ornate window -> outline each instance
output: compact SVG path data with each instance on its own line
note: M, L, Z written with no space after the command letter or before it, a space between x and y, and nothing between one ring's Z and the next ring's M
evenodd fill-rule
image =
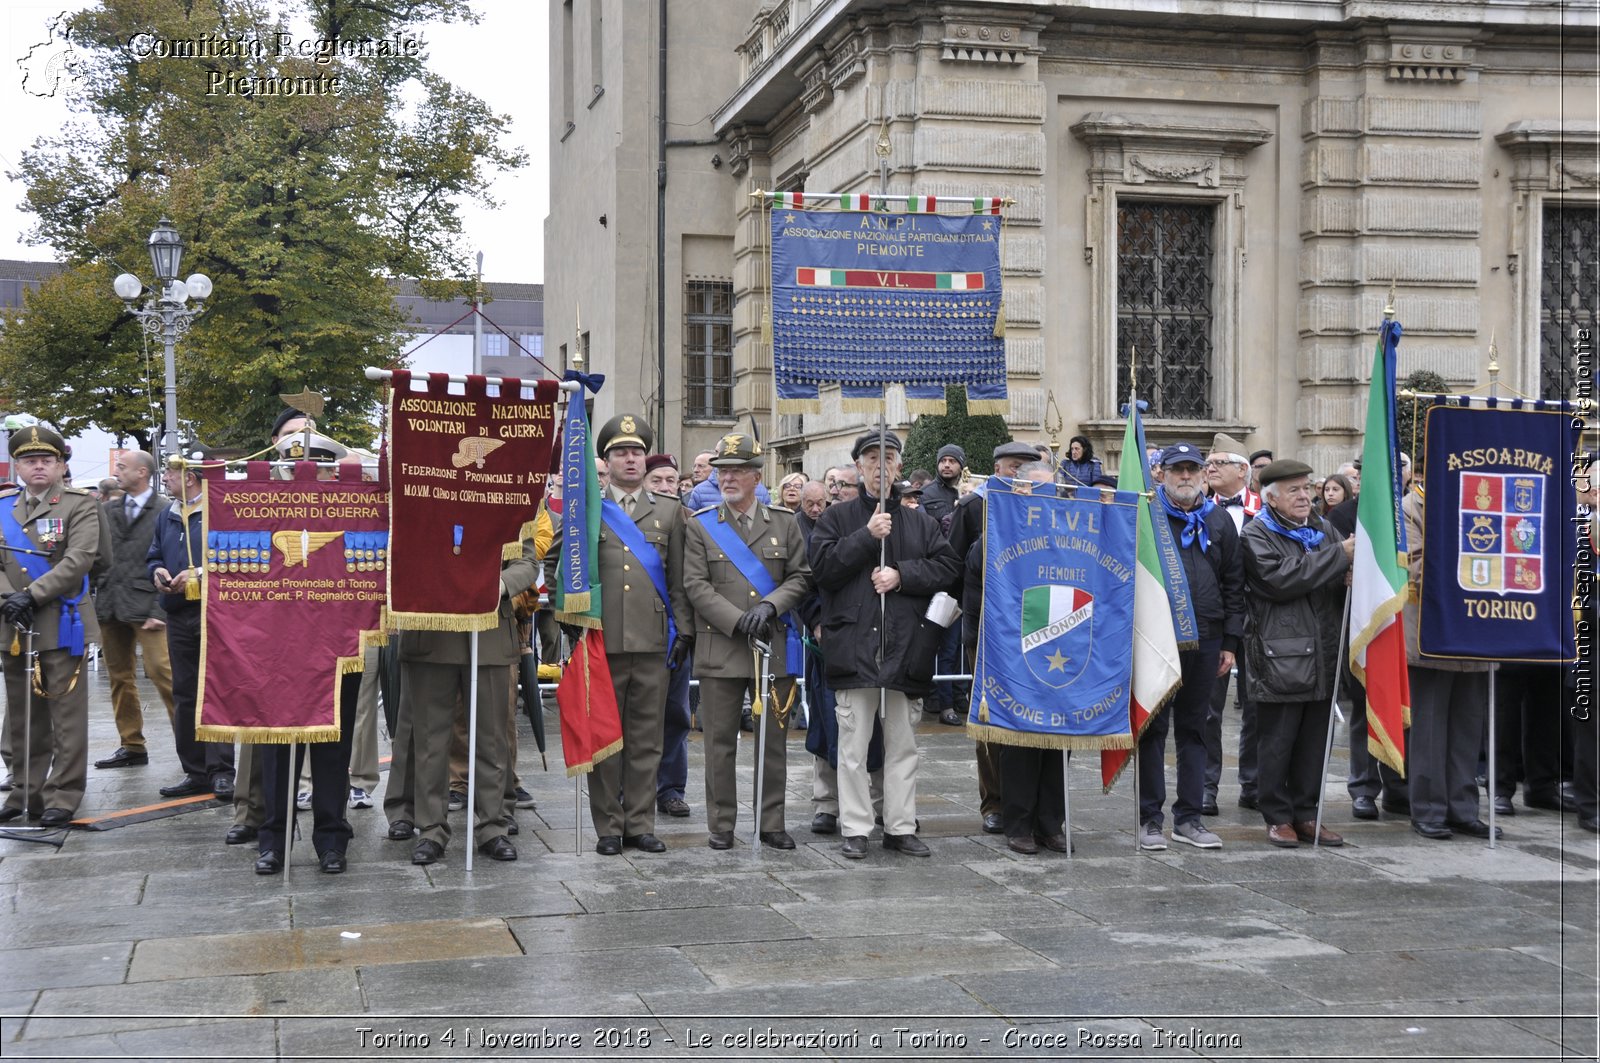
M1546 398L1570 397L1573 390L1572 342L1576 328L1594 331L1597 321L1595 300L1600 288L1600 202L1577 206L1559 206L1547 201L1543 206L1540 272L1539 341L1540 396Z
M731 281L711 280L687 280L685 286L685 333L684 337L685 417L691 419L730 419L733 415L733 286Z
M1126 396L1130 389L1130 358L1137 352L1138 392L1150 405L1150 418L1211 420L1214 413L1212 386L1214 349L1213 332L1215 283L1215 204L1208 203L1164 202L1123 198L1117 205L1117 396Z

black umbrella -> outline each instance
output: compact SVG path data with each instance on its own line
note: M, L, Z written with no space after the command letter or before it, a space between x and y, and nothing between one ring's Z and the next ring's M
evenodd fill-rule
M528 717L537 746L541 754L541 759L544 770L549 770L546 756L547 743L543 710L542 692L539 687L537 651L520 655L518 673L519 691L524 711Z

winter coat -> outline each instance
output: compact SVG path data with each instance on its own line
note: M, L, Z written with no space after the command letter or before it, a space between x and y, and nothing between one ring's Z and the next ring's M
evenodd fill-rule
M160 517L171 504L171 500L159 492L153 491L133 522L127 520L125 501L119 500L102 503L111 536L112 556L109 567L96 587L95 610L101 622L118 621L139 625L150 619L165 620L165 613L157 600L157 593L147 567L147 555Z
M935 520L920 510L900 506L898 492L893 490L886 509L893 517L893 528L886 542L886 565L899 571L902 586L885 597L886 634L884 658L880 667L880 598L871 585L871 572L879 566L880 542L865 529L877 503L863 491L855 499L830 506L818 520L809 545L812 575L822 595L821 643L829 684L836 690L885 686L916 698L932 692L932 683L916 683L906 678L906 650L933 594L956 589L961 563Z
M1270 530L1262 519L1250 521L1242 535L1248 614L1244 645L1249 699L1261 704L1328 701L1335 681L1345 592L1344 577L1351 564L1340 545L1342 537L1329 523L1313 515L1308 523L1323 530L1325 538L1318 548L1308 553L1299 542Z
M1222 639L1222 650L1237 654L1245 626L1244 574L1239 535L1226 511L1214 506L1205 518L1210 547L1202 553L1197 541L1187 549L1181 547L1181 536L1186 523L1165 513L1164 507L1157 504L1152 507L1152 515L1168 517L1184 570L1201 640Z

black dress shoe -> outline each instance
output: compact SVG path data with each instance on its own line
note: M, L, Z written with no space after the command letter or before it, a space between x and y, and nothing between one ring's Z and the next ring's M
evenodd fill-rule
M965 717L952 707L942 711L939 717L940 723L950 726L962 726L965 722Z
M236 824L229 829L225 836L225 844L230 845L245 844L258 840L258 828L244 824Z
M1215 797L1204 798L1201 808L1201 814L1204 816L1218 816L1220 813Z
M753 733L755 729L752 715L748 713L741 715L740 729L745 732Z
M1486 839L1490 837L1490 829L1488 824L1480 819L1475 819L1468 821L1446 820L1446 827L1452 831L1474 837ZM1503 836L1503 830L1497 825L1494 829L1494 836L1497 840Z
M268 851L260 854L254 865L254 872L259 875L272 875L279 874L283 867L283 859L280 853Z
M202 777L186 776L183 780L173 785L161 788L157 791L162 797L171 798L178 798L202 794L210 794L212 790L210 780Z
M685 818L691 815L691 808L684 798L673 797L658 801L658 811L666 815L678 818Z
M1379 818L1379 814L1376 802L1371 796L1358 796L1352 799L1352 814L1356 819L1365 820L1375 820Z
M999 813L988 813L983 816L982 823L982 829L984 833L991 834L1000 834L1004 832L1003 822Z
M1515 808L1510 797L1505 795L1497 795L1493 801L1493 805L1494 811L1497 816L1515 816Z
M20 818L24 815L24 811L22 807L18 806L7 806L0 809L0 823L8 822Z
M814 815L810 828L811 832L816 834L831 835L837 833L838 827L838 819L837 815L823 812L819 812Z
M434 840L424 838L418 841L414 847L411 860L414 865L428 865L436 862L441 859L444 853L444 847Z
M1039 847L1036 841L1030 836L1012 836L1007 838L1007 848L1014 852L1026 855L1036 855L1039 851Z
M1241 793L1237 802L1239 807L1252 810L1258 810L1258 800L1255 794L1249 794Z
M667 846L656 836L652 832L635 836L623 836L622 841L624 847L637 849L647 853L661 853L666 851Z
M520 828L514 817L508 817L506 824L506 834L513 837L520 835Z
M124 747L119 747L113 754L104 759L95 761L94 766L101 769L110 769L131 766L143 766L148 764L149 760L148 753L143 751L131 751Z
M786 831L765 831L759 832L759 841L770 847L781 850L792 850L796 848L796 844L790 834Z
M597 854L605 856L613 856L621 854L622 842L621 836L601 836L597 839L595 850Z
M1424 837L1435 840L1447 840L1453 837L1452 831L1441 823L1436 823L1413 821L1412 826L1414 831Z
M842 847L842 852L845 857L851 859L864 859L868 854L868 838L860 836L847 836L844 840Z
M73 812L59 808L48 808L43 813L40 819L40 825L49 828L65 827L70 824L73 817Z
M1524 793L1523 802L1527 807L1562 812L1574 812L1578 811L1576 804L1572 799L1559 792L1540 791Z
M232 776L224 775L218 775L212 780L211 791L217 799L232 800L235 793L235 784Z
M517 859L517 851L509 839L502 835L491 839L481 844L478 848L480 853L496 861L513 861Z
M884 834L883 844L886 849L902 852L907 855L919 857L926 857L931 855L931 850L914 834L899 835L891 834Z
M1381 802L1382 810L1391 814L1409 816L1411 808L1408 798L1402 797L1386 797Z
M319 855L319 867L321 872L327 874L339 874L345 872L347 865L345 853L334 850L328 850Z
M729 831L713 832L709 834L707 843L709 848L720 851L731 849L734 842L733 832Z
M401 819L393 822L387 828L386 837L390 840L408 840L414 837L416 830L415 824L408 820Z

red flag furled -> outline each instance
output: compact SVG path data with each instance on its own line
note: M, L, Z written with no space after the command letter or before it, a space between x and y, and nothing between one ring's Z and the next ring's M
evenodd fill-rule
M492 387L483 376L472 376L453 393L448 377L439 373L415 380L409 372L395 371L389 405L387 465L391 490L389 612L393 627L415 630L475 631L493 629L498 623L500 560L522 557L522 540L532 537L536 509L544 493L555 432L556 381L525 382L511 377Z
M563 752L568 777L592 771L595 764L620 750L622 746L620 718L604 643L603 631L587 628L563 670L556 692L560 715Z
M340 736L337 696L341 675L362 670L363 649L384 642L384 572L388 565L388 505L384 486L359 480L360 465L342 465L339 473L352 479L318 480L315 463L297 464L293 480L269 480L267 462L251 462L244 480L207 479L201 649L196 735L200 740L272 743L331 741Z

